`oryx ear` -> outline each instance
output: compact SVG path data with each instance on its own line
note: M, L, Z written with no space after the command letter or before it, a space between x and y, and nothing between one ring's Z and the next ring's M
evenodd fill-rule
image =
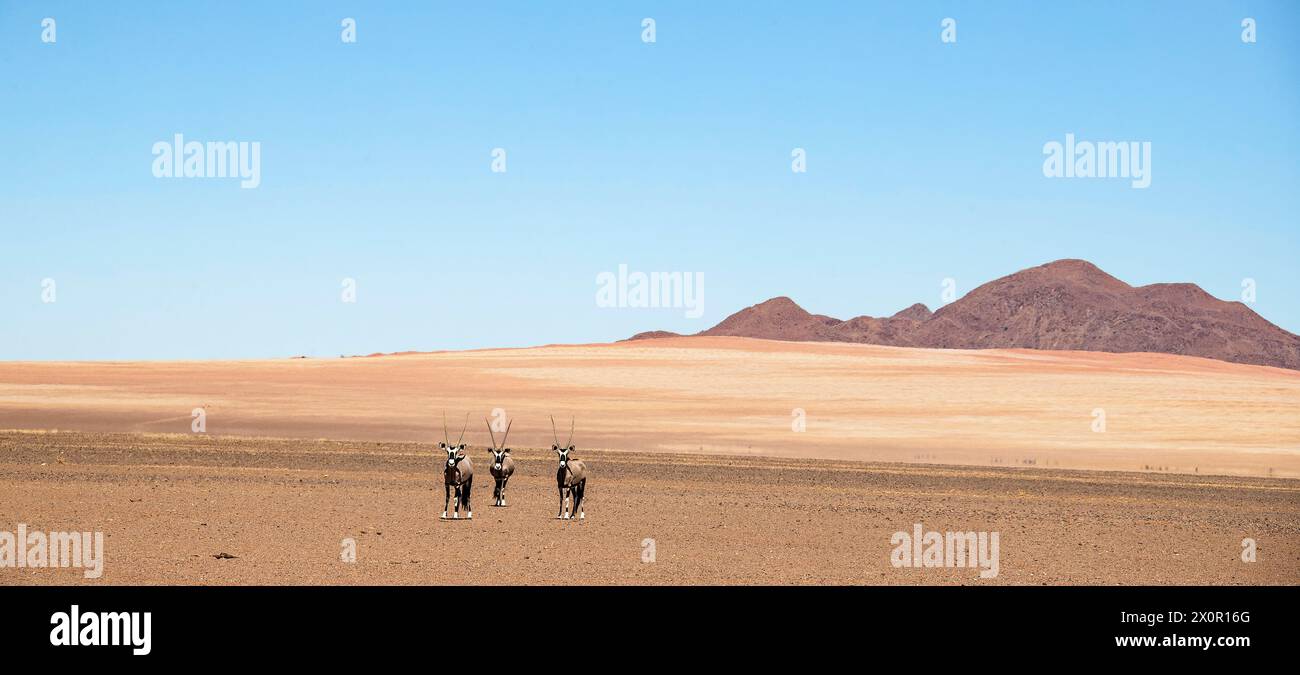
M462 451L465 450L466 446L466 444L463 444L463 443L459 445L458 450Z
M575 450L575 446L574 445L570 445L567 449L571 452Z
M503 451L503 453L507 453L511 452L511 448L504 448Z
M439 442L438 446L439 446L440 449L444 449L447 447L445 442Z
M552 447L553 451L559 451L559 446L554 444L553 445Z

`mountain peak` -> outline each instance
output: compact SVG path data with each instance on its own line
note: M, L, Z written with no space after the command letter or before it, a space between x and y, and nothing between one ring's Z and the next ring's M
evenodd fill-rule
M675 332L662 330L655 330L638 333L622 341L632 341L652 339L676 337L681 337L681 334Z
M797 310L800 311L806 311L788 296L777 296L752 306L751 309L762 309L770 311Z
M897 319L906 319L922 321L929 319L933 314L926 305L922 303L916 303L896 313L890 318Z
M1012 277L1023 275L1045 276L1056 280L1080 282L1090 285L1109 286L1129 288L1127 284L1109 274L1090 262L1080 259L1060 259L1010 275Z
M1002 348L1171 353L1300 370L1300 338L1266 321L1242 303L1221 301L1191 283L1155 284L1134 288L1083 259L1060 259L987 282L933 313L918 302L888 318L858 317L846 321L807 312L787 296L778 296L739 311L699 335L721 335L797 341L834 341L917 347L971 349ZM650 332L636 337L656 337L664 333Z
M1084 259L1068 258L1063 258L1037 266L1046 269L1060 269L1083 270L1094 272L1104 273L1101 269L1092 263Z
M783 340L813 340L824 339L819 329L829 317L813 316L787 296L778 296L734 313L712 328L699 334L704 335L760 336Z

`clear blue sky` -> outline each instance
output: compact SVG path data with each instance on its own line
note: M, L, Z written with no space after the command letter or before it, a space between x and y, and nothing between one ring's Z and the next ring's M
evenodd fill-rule
M76 359L277 357L605 341L656 328L694 332L769 296L789 295L809 310L841 317L890 314L916 301L938 306L942 278L954 278L959 294L998 276L1063 257L1085 258L1129 283L1192 281L1218 297L1237 300L1243 277L1257 280L1257 312L1291 332L1300 331L1300 4L1293 2L831 2L225 3L20 1L0 4L0 359ZM1042 175L1042 145L1070 133L1082 139L1151 141L1153 183L1143 191L1122 180L1048 179ZM244 191L234 180L155 179L151 146L180 132L189 140L261 142L261 187ZM634 270L703 273L704 316L688 320L681 309L610 309L595 306L596 276L622 263ZM958 20L957 44L939 41L944 16ZM508 173L488 170L495 146L508 150ZM339 302L342 278L357 279L357 303ZM1258 43L1240 41L1242 17L1257 19ZM357 44L339 40L344 16L358 20ZM792 174L790 152L805 147L809 172ZM57 19L57 43L40 42L43 17ZM641 42L643 16L657 21L656 43ZM40 301L44 278L56 280L57 302Z

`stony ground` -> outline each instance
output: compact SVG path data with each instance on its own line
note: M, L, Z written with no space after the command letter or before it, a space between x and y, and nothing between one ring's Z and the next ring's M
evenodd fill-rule
M1300 482L1283 479L844 462L622 452L578 452L592 471L585 522L556 521L555 462L548 451L520 450L507 508L493 508L484 448L470 448L478 467L472 521L440 521L443 491L433 446L427 444L291 440L196 435L0 432L0 530L97 530L105 533L105 575L93 582L74 570L0 568L1 584L1300 584ZM975 569L893 568L891 535L921 522L925 530L997 531L1000 542L999 576L981 581ZM1258 561L1241 562L1242 539L1257 541ZM356 541L356 563L340 560L344 539Z

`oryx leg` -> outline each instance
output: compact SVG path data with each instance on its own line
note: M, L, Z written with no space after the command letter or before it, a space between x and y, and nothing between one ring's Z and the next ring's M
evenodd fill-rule
M579 519L585 519L585 514L582 509L582 504L585 494L585 479L573 488L574 497L573 510Z
M442 519L446 519L449 505L451 498L451 485L444 484L445 491L444 502L444 510L442 513Z
M501 480L500 489L500 506L506 506L505 491L508 483L509 475Z
M565 489L562 485L559 489L559 495L560 503L559 512L557 515L557 519L562 519L564 516L565 507L566 503L566 496Z
M472 507L471 503L472 489L472 477L464 483L462 489L463 490L462 495L463 505L467 513L467 518L472 520Z

